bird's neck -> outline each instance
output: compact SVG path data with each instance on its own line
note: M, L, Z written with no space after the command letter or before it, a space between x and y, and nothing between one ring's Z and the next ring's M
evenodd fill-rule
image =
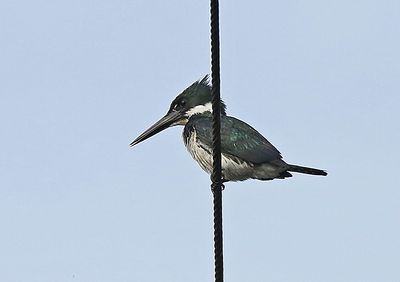
M189 110L186 114L185 114L188 119L193 116L196 115L211 115L213 111L212 108L212 103L210 102L207 103L203 105L198 105ZM227 115L226 114L225 109L225 105L221 100L221 116Z

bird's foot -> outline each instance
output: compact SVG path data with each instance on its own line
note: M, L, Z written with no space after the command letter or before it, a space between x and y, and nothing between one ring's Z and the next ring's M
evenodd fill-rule
M211 186L211 191L214 193L217 186L217 184L212 183ZM221 184L221 191L224 191L225 190L225 186L222 182Z

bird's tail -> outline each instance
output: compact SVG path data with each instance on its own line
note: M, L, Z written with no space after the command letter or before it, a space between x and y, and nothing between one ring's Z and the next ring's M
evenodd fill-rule
M295 165L293 165L289 164L289 168L286 170L288 171L300 173L306 174L317 175L326 176L327 174L327 172L323 170L312 168Z

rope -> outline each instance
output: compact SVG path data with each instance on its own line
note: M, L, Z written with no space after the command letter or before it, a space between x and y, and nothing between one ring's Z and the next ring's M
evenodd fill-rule
M214 249L215 271L215 282L223 282L223 247L222 212L222 188L223 184L221 179L222 175L221 168L221 141L220 130L221 126L220 121L220 115L221 111L220 106L220 63L219 30L219 5L218 0L211 0L210 4L211 22L211 68L212 88L211 92L212 96L213 122L213 128L212 132L213 136L213 159L212 186L214 210Z

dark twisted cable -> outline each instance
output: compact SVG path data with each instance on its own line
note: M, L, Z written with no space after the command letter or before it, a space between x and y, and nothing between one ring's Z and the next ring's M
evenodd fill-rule
M222 220L222 186L221 155L221 137L220 133L221 127L221 116L220 93L220 57L219 34L219 5L218 0L211 0L210 6L211 18L211 58L212 98L213 120L212 134L213 136L213 159L212 186L214 210L214 250L215 272L215 282L223 282L223 243Z

